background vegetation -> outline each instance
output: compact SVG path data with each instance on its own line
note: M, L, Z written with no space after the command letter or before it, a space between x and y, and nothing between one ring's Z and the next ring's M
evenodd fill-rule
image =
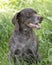
M43 27L39 30L35 30L36 35L38 35L39 41L39 51L42 57L41 58L41 62L37 64L40 65L52 65L52 0L0 0L0 65L9 65L7 58L8 48L8 44L10 36L14 28L13 24L12 23L12 18L14 14L24 8L30 7L31 8L37 11L39 15L42 15L44 19L41 25Z

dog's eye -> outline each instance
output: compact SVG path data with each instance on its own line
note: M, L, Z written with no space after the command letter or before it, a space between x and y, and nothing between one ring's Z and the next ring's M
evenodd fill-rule
M29 18L33 17L30 15L25 16L28 18Z
M28 18L29 18L33 15L31 13L27 13L26 16Z
M30 18L30 16L27 16L27 18Z

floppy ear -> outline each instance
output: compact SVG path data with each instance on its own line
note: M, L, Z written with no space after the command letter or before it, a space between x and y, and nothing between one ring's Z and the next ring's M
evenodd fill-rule
M20 16L20 12L18 13L16 13L12 20L12 22L15 26L16 25L18 24L18 20Z
M20 16L20 12L18 13L16 13L13 18L12 21L12 22L15 26L15 31L17 31L18 30L19 32L19 20Z

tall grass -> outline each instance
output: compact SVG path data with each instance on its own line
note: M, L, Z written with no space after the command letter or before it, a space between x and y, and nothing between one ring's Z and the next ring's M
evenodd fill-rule
M11 0L7 3L3 2L0 2L3 4L0 4L0 10L2 9L6 11L7 12L4 12L0 11L0 61L0 65L9 65L7 58L7 54L9 49L8 50L8 45L9 39L13 30L14 26L12 25L12 21L13 13L14 13L24 8L28 8L26 7L30 8L28 7L32 8L37 11L39 15L43 16L43 20L41 25L41 29L39 30L34 30L39 39L39 50L41 57L41 62L37 64L40 65L51 65L52 63L51 59L52 61L52 54L49 53L52 53L52 1L50 0L17 0L19 1L15 0ZM51 52L50 50L51 48Z

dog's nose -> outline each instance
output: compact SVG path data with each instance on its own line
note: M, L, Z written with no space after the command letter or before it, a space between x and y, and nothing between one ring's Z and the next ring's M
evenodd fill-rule
M39 22L40 24L43 19L43 17L39 17L37 18L41 21Z
M44 20L43 19L43 17L40 17L40 21Z

